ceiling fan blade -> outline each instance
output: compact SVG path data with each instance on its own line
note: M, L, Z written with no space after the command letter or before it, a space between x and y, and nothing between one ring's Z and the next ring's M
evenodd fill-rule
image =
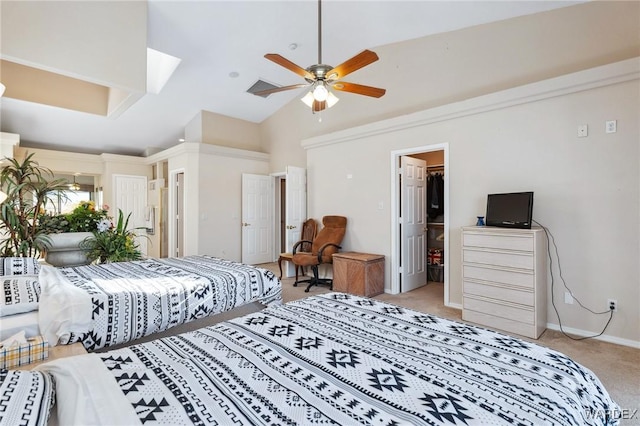
M332 87L337 90L378 98L382 97L386 93L385 89L345 82L340 81L335 83Z
M379 59L376 53L369 50L364 50L364 51L335 67L326 74L328 80L338 80L353 72L378 60Z
M267 96L271 94L289 90L301 88L309 86L309 84L304 84L300 83L302 84L298 84L280 87L275 88L261 91L257 92L254 92L254 95L261 96Z
M327 105L326 101L320 101L314 100L313 104L312 105L312 110L315 114L315 112L319 112L325 109L326 109Z
M271 53L264 56L264 57L269 60L285 68L307 79L311 80L315 80L315 76L303 68L290 61L282 56L278 54Z

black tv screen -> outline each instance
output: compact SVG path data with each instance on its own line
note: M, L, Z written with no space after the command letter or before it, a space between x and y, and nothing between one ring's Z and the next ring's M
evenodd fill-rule
M516 193L510 193L488 194L487 199L486 222L487 226L505 227L514 228L530 229L532 220L533 196L533 192L520 192Z

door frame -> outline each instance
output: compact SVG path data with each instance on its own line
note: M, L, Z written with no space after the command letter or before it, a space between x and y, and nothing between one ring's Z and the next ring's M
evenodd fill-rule
M444 167L445 171L444 182L444 254L444 305L449 307L449 278L450 274L449 261L450 257L449 252L449 172L449 143L444 143L434 144L391 151L390 156L391 168L391 198L390 202L391 216L391 253L390 264L391 272L390 276L391 280L391 294L398 294L400 291L400 268L399 264L401 253L401 247L400 240L401 234L399 230L400 223L399 219L400 185L399 175L400 161L401 156L416 154L433 151L444 151Z
M277 261L280 253L284 251L280 241L280 222L283 216L280 206L281 202L280 187L282 180L286 180L286 172L276 172L268 174L273 178L274 195L273 206L273 235L272 239L273 243L273 262Z
M290 250L290 248L281 244L279 235L280 231L280 220L284 218L285 224L291 220L287 215L287 206L285 205L284 212L280 209L281 203L281 194L280 187L282 180L286 181L285 197L288 197L291 187L290 185L293 168L304 170L304 196L302 200L304 215L300 220L300 224L309 218L308 213L308 192L307 169L303 167L289 165L284 172L275 172L270 174L274 180L274 200L273 204L274 208L274 225L273 230L274 262L279 259L279 254ZM285 269L283 272L283 277L291 277L295 275L295 268L292 262L285 262ZM290 202L291 198L286 198L285 204Z
M177 203L176 199L177 195L177 175L181 173L184 175L185 181L187 177L186 172L184 168L177 168L179 169L170 170L168 180L168 209L167 216L168 248L167 255L170 259L176 257L177 241L176 217L177 207ZM183 234L186 238L186 233L184 227L185 221L183 220ZM183 205L187 198L183 197Z

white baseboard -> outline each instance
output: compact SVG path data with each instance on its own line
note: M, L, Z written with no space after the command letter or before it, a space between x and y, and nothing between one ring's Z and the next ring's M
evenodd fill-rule
M445 306L450 308L454 308L460 310L464 309L463 308L462 304L454 303L446 303Z
M601 340L606 342L640 349L640 341L636 341L603 334L604 335L598 336L593 338L597 340ZM595 333L589 331L563 326L562 330L569 334L576 335L582 337L591 336ZM561 331L559 325L555 324L547 323L547 328L553 330L557 331Z

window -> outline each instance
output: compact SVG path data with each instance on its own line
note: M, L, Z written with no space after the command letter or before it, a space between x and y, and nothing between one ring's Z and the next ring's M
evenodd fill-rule
M50 202L47 203L46 210L47 214L68 213L81 201L92 201L92 192L80 190L78 191L67 190L69 191L64 191L58 196L54 195L50 198Z

